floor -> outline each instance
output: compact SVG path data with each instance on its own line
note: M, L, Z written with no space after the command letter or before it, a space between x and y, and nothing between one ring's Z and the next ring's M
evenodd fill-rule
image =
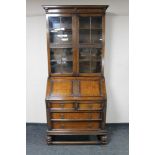
M45 139L46 133L46 125L44 124L27 124L27 155L128 155L129 153L129 125L127 124L109 124L107 125L107 129L109 133L110 139L109 143L106 145L52 145L48 146ZM95 137L91 137L92 139ZM86 138L88 137L83 137Z

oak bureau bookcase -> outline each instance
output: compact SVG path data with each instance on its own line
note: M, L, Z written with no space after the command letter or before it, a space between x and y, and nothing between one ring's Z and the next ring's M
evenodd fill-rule
M46 99L47 121L48 125L47 136L47 143L50 144L88 144L107 144L107 133L105 129L106 117L106 103L107 99L103 67L105 44L105 12L108 7L107 5L93 6L84 6L80 5L72 6L52 6L44 5L43 7L46 13L47 37L48 63L48 72L49 76L47 82ZM59 141L55 140L55 136L59 136L64 135L68 136L73 135L96 135L98 140L94 141L89 140L85 141Z

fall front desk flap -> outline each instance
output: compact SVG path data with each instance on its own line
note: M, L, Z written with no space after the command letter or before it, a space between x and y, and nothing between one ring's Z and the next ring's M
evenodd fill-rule
M67 100L86 100L90 99L95 100L101 100L106 99L106 93L105 82L104 78L98 77L58 77L51 77L53 78L49 78L47 84L46 99L49 100L62 100L60 99Z

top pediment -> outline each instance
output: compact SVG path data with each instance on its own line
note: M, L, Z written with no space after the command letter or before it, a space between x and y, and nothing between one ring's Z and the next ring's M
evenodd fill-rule
M43 9L44 8L46 13L48 14L49 12L49 14L52 13L76 13L74 14L79 13L104 13L108 7L108 5L61 5L57 6L49 5L43 5Z

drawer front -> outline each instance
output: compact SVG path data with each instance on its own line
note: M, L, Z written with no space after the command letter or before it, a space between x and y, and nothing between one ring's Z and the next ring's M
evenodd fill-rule
M60 113L61 112L57 113L51 113L51 119L99 119L102 117L100 115L102 114L95 112L97 113L90 113L92 112L88 113L82 113L84 112L80 113L73 113L75 112L71 113L62 113L64 112Z
M50 105L49 103L49 108L53 108L64 109L70 109L74 108L74 104L72 103L51 103Z
M53 122L52 124L52 128L55 129L99 129L100 127L100 123L98 122Z
M93 102L95 103L80 103L79 106L79 110L86 110L84 109L89 110L100 110L102 108L102 104L101 103L97 103Z
M84 103L84 101L82 102L51 102L48 104L48 108L57 109L59 110L64 109L64 110L67 109L82 110L101 110L103 108L104 104L105 103L99 102L94 102L96 101L92 102L86 101Z

